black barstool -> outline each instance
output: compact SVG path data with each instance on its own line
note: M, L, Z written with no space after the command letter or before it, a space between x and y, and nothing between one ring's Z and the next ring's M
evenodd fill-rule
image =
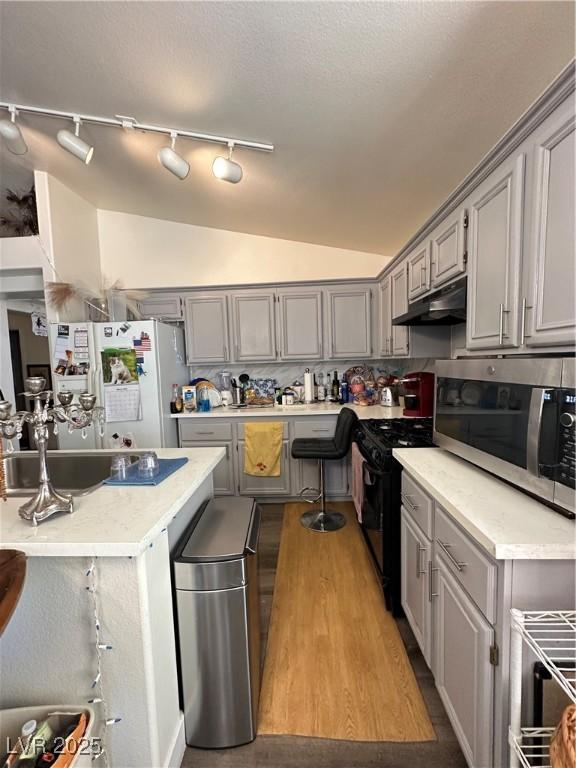
M319 463L320 481L320 489L305 488L300 492L300 496L310 503L320 502L320 508L313 509L303 514L300 519L302 525L315 531L326 532L338 530L346 524L346 519L344 515L334 511L326 510L325 499L325 480L324 461L329 460L339 460L345 457L350 449L354 428L358 420L356 413L349 408L345 407L339 412L334 438L298 438L292 441L292 457L299 459L317 459ZM315 490L317 496L313 499L304 498L305 494Z

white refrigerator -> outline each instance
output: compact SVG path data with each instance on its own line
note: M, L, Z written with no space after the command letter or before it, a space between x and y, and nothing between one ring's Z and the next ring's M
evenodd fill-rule
M148 448L177 447L178 441L176 420L170 418L170 404L173 384L183 385L189 382L189 372L185 362L184 338L182 329L153 320L124 322L86 322L51 324L49 334L52 366L53 388L56 393L63 388L75 392L90 391L97 395L97 404L106 408L105 434L100 438L97 427L89 427L87 439L82 439L80 431L69 433L65 426L60 428L58 438L59 448L107 448L117 446L123 438L131 440L134 448Z

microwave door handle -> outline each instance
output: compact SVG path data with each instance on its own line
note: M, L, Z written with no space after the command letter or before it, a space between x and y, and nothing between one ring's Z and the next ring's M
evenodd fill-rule
M543 388L532 388L529 410L528 419L527 452L527 469L534 477L539 477L539 452L544 400L546 393L551 390Z

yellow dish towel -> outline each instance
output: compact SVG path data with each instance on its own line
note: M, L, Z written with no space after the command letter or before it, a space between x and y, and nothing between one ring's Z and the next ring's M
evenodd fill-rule
M244 473L253 476L278 477L281 473L281 456L283 440L283 423L273 422L247 422L245 426L245 452Z

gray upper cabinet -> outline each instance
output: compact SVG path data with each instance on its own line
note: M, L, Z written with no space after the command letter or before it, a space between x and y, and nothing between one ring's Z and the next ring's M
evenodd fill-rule
M526 346L559 345L573 345L576 325L575 264L575 121L573 99L569 101L551 115L532 137L533 148L529 160L531 164L529 209L531 213L528 223L525 278L526 289L523 296L521 322Z
M318 289L282 289L277 292L278 306L279 354L282 360L294 360L323 359L322 291Z
M408 309L408 286L407 277L408 273L406 260L391 272L391 293L392 319L404 314ZM406 326L392 326L392 356L404 356L408 354L409 350L409 328Z
M373 353L372 342L372 310L371 305L372 295L370 286L351 285L347 287L326 289L325 295L326 301L326 308L325 312L328 347L327 359L348 359L358 357L371 357Z
M408 300L412 301L418 298L429 290L431 285L430 274L430 251L431 243L427 239L426 241L418 245L407 257Z
M518 346L519 287L521 263L525 157L523 153L506 159L470 196L468 207L469 213L467 343L468 349L497 349Z
M275 314L275 296L273 292L254 290L231 293L232 313L232 322L234 342L234 360L239 361L254 361L277 360Z
M466 268L466 242L467 214L465 210L459 210L446 218L436 229L432 234L430 263L431 269L431 288L437 288L462 274Z
M493 642L493 628L447 570L441 558L436 556L434 578L435 585L434 645L434 663L433 670L436 686L451 721L468 764L480 768L489 768L493 765L492 752L492 737L494 670L490 663L490 647Z
M379 284L380 294L379 313L380 321L379 325L380 353L382 357L392 356L392 336L391 313L391 303L392 299L391 290L391 279L390 275L386 275Z
M182 301L179 294L158 293L148 296L144 299L138 302L138 307L143 319L151 319L175 321L182 320Z
M185 324L187 359L187 364L204 363L214 363L227 362L229 358L227 295L215 293L213 294L198 294L185 299Z

